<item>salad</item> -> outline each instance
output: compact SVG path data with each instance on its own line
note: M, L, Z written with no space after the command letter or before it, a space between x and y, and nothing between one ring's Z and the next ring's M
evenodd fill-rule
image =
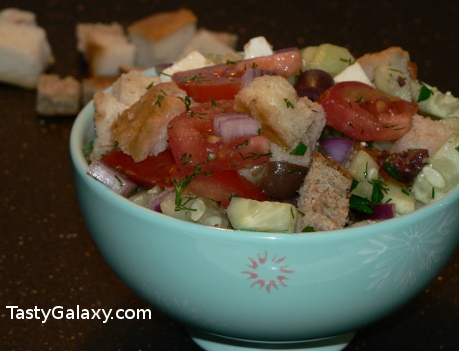
M442 197L459 185L459 99L417 79L417 68L403 49L396 47L355 58L346 48L330 44L274 51L263 36L250 40L239 57L212 56L208 58L195 51L177 63L157 66L157 74L151 77L132 72L120 78L111 92L99 93L94 96L96 137L89 152L89 174L137 204L179 219L216 227L271 232L300 233L332 230L384 220L409 213Z

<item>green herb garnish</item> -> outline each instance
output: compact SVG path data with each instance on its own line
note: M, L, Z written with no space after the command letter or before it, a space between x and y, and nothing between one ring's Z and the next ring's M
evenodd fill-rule
M388 162L384 162L383 165L383 167L390 175L392 177L395 179L402 181L403 180L397 169L391 164Z
M418 103L426 100L433 94L432 90L428 88L424 85L421 86L423 87L421 87L417 101Z
M287 106L287 108L291 108L294 109L294 106L290 100L286 98L284 98L284 100Z
M349 202L350 208L351 209L355 210L369 214L373 213L372 205L371 201L365 198L356 195L352 195Z
M307 147L304 143L300 142L292 152L290 152L290 155L301 156L302 156L306 153L307 149Z
M194 210L184 206L190 201L190 198L184 202L182 196L181 196L183 191L191 182L195 177L199 175L201 171L201 167L196 167L191 175L187 175L183 178L181 178L177 183L177 179L175 178L172 179L174 186L176 190L175 205L175 211L186 210Z
M301 231L304 232L314 232L315 230L316 229L312 226L307 226Z

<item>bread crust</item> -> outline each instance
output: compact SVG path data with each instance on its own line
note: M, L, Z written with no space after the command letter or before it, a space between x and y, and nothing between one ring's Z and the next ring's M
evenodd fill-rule
M180 9L176 11L157 13L133 23L127 28L129 32L138 34L154 41L159 41L178 29L187 25L197 23L197 16L189 9Z

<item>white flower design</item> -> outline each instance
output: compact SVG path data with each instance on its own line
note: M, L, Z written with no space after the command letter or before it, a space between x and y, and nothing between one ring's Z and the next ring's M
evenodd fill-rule
M451 233L451 225L457 215L456 211L453 209L433 219L428 218L401 232L396 234L383 234L379 235L378 239L369 239L370 247L361 250L357 253L367 257L361 262L366 265L371 263L374 267L373 272L368 276L371 281L366 290L374 289L379 290L386 284L392 283L395 289L403 293L407 288L415 283L420 272L431 269L434 264L439 262L440 258L440 254L444 249L444 238Z

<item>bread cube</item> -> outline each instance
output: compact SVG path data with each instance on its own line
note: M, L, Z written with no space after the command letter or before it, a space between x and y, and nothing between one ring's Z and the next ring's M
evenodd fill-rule
M39 80L37 91L37 99L36 110L38 114L45 116L58 116L77 115L80 109L81 89L81 84L74 78L69 76L61 79L57 74L50 74L48 75L42 75Z

